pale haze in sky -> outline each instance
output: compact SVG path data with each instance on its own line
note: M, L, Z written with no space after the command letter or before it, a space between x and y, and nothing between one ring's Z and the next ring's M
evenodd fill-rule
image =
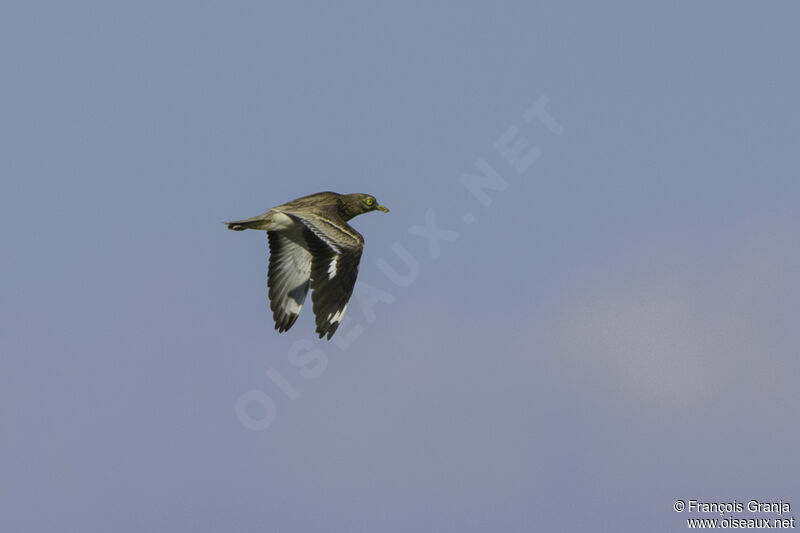
M800 140L798 5L790 3L406 2L40 2L10 1L0 14L0 389L0 532L285 532L684 531L689 519L731 516L673 510L676 500L790 502L788 517L800 514L799 456ZM364 214L350 222L366 239L356 290L342 325L331 342L316 339L310 304L287 334L275 333L266 295L267 243L262 232L228 232L220 222L248 217L300 196L324 190L371 193L392 212ZM778 517L743 511L736 518Z

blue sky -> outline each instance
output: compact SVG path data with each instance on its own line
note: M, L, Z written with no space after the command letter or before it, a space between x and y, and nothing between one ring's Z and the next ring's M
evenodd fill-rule
M677 531L689 515L671 510L676 499L800 502L797 482L800 277L798 46L796 5L713 2L698 4L476 2L307 4L208 1L113 3L6 2L0 19L0 225L5 252L0 258L0 526L3 531ZM254 215L290 199L322 190L373 193L392 213L363 215L352 222L367 240L357 286L346 320L332 342L315 340L309 307L288 334L274 333L266 297L266 238L256 232L230 233L219 222ZM482 203L462 182L488 165L497 174ZM518 169L501 148L525 140ZM524 115L538 101L551 121Z

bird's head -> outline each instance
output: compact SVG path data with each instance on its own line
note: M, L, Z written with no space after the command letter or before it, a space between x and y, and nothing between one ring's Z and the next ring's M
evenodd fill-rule
M344 216L348 219L361 214L377 210L383 212L389 212L389 209L382 205L379 205L374 196L368 194L358 193L353 194L343 195L342 200L342 211Z

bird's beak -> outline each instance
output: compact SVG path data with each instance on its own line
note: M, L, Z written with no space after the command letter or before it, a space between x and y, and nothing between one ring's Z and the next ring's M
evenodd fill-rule
M382 205L377 205L376 208L378 210L385 213L389 212L389 209Z

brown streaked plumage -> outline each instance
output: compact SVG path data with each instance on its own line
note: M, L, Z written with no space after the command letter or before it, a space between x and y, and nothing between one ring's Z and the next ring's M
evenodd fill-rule
M226 223L228 229L239 231L250 229L267 231L270 253L268 276L269 299L275 322L275 329L281 332L288 330L295 323L310 287L312 291L313 310L316 318L316 331L321 338L325 336L330 339L340 324L355 284L364 241L362 236L346 222L360 214L376 210L388 212L387 208L378 204L373 196L359 193L344 195L332 192L322 192L299 198L275 207L259 216Z

